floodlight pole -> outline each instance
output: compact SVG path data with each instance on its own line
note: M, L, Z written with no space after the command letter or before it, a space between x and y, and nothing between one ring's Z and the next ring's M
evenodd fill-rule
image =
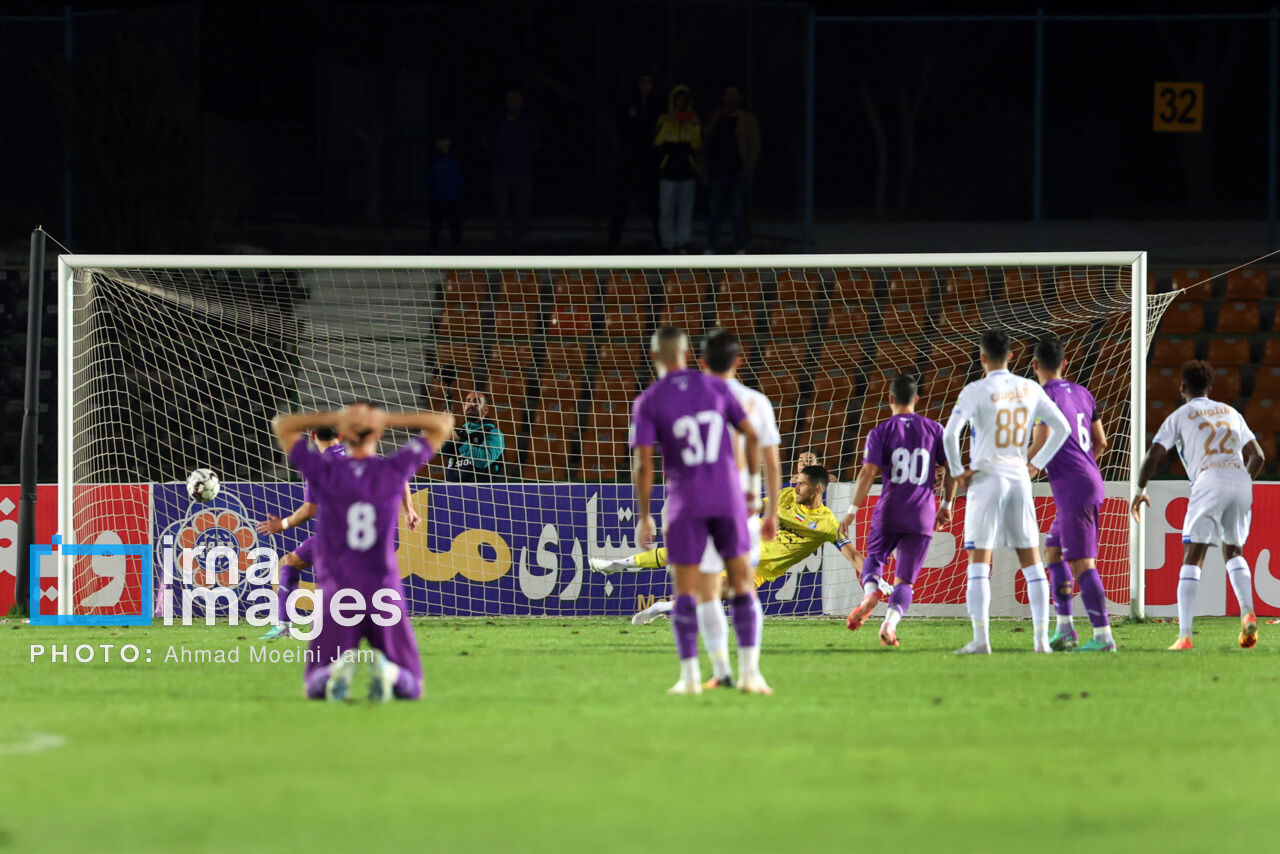
M45 249L45 232L39 225L31 234L29 265L29 286L25 382L23 416L21 429L19 523L17 542L17 572L15 584L15 612L27 616L30 599L31 572L30 550L35 538L35 516L37 489L37 448L40 363L43 309L43 288Z

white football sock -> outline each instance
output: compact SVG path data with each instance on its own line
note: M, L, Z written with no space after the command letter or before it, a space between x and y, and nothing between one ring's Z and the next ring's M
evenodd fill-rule
M1112 631L1110 625L1100 627L1094 627L1094 638L1103 642L1113 642Z
M966 603L973 627L974 641L980 644L989 644L990 578L989 580L990 564L974 563L968 566L968 583L966 595Z
M699 628L712 665L714 677L718 679L731 678L728 642L728 627L722 603L718 599L698 604L697 615Z
M681 677L682 681L689 685L701 684L700 665L697 657L687 659L681 659L680 663L681 667Z
M1060 630L1073 627L1073 615L1066 615L1058 614L1056 617L1056 627Z
M1194 605L1200 580L1201 572L1200 567L1193 565L1184 565L1181 567L1177 593L1180 637L1191 638L1193 633L1193 625Z
M658 615L670 613L673 608L673 600L659 600L649 607L645 611L653 615Z
M1239 603L1242 614L1249 614L1254 612L1252 593L1251 571L1247 562L1242 556L1238 556L1226 562L1226 568L1229 580Z
M1048 618L1050 610L1050 596L1048 580L1043 563L1038 562L1021 570L1027 582L1027 591L1033 622L1036 644L1048 645Z
M869 581L863 584L864 596L870 596L878 592L879 588L878 582L874 581Z
M890 631L896 631L896 628L902 616L897 607L890 606L887 611L883 626Z

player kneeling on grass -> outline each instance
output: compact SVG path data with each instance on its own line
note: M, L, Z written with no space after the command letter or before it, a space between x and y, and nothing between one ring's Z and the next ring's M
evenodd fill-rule
M298 588L301 580L301 571L313 565L316 539L314 534L305 539L297 548L282 559L279 582L276 593L275 623L259 640L273 641L289 633L290 625L285 607L290 595ZM256 526L259 534L277 534L306 523L317 516L319 508L316 498L309 484L304 484L303 504L284 518L271 515ZM317 451L323 454L347 456L347 447L340 439L336 428L322 427L310 432ZM414 509L411 494L407 484L402 504L409 529L414 531L420 523L420 517Z
M1186 403L1169 415L1158 431L1145 458L1138 479L1139 494L1132 501L1132 514L1138 519L1142 505L1150 503L1144 489L1170 448L1177 450L1191 484L1190 497L1183 526L1184 560L1180 573L1177 593L1180 634L1170 650L1192 650L1194 604L1207 549L1221 544L1229 580L1241 610L1240 647L1249 649L1256 644L1257 623L1253 605L1251 571L1242 553L1251 526L1252 482L1265 464L1265 456L1252 431L1234 407L1209 399L1213 370L1207 361L1190 361L1182 368L1181 395Z
M309 646L303 683L307 698L341 701L349 692L358 662L352 656L366 640L374 651L369 698L377 703L394 698L417 699L422 693L422 671L415 638L403 605L404 597L395 550L395 538L400 506L410 479L452 435L453 417L445 413L390 413L366 404L356 404L340 412L280 415L273 424L280 446L288 452L290 461L308 483L324 513L317 521L315 560L316 588L329 600L340 591L359 593L365 603L384 598L380 611L393 611L393 620L365 613L351 626L326 618ZM303 431L336 427L349 447L348 456L327 455L312 448ZM422 432L390 456L382 457L375 451L388 426ZM384 596L388 589L396 595L388 601Z
M1083 387L1062 378L1066 352L1059 340L1050 336L1038 342L1034 350L1032 367L1047 396L1058 406L1072 428L1070 436L1045 470L1052 489L1056 513L1045 544L1047 567L1057 620L1049 645L1054 651L1115 652L1104 590L1097 568L1099 515L1105 497L1104 486L1097 461L1109 445L1093 394ZM1095 638L1079 647L1072 614L1074 589L1077 578ZM1042 423L1036 423L1029 455L1034 458L1048 437L1048 427Z
M942 425L913 411L918 397L915 377L899 374L890 385L889 403L892 416L871 431L850 507L839 527L839 534L848 536L857 512L866 499L877 475L883 477L883 489L873 513L861 577L865 597L849 614L845 625L852 631L861 627L881 598L882 569L896 549L895 585L889 596L888 612L878 634L882 645L897 647L896 626L911 604L913 584L932 541L937 511L935 500L936 470L946 465ZM955 487L949 473L944 478L946 498L942 506L941 524L949 524Z

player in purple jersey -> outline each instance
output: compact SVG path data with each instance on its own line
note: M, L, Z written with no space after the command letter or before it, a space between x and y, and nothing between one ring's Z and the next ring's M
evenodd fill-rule
M273 424L279 442L325 511L317 521L315 570L320 626L308 649L303 688L309 698L345 699L357 664L354 654L365 639L374 650L369 697L374 701L419 698L422 690L421 664L411 626L405 614L395 538L399 512L408 481L452 435L453 417L446 413L389 413L362 402L339 412L280 415ZM349 447L349 456L326 455L311 448L303 431L323 427L336 427ZM421 432L388 457L378 456L377 445L388 426ZM373 610L360 613L360 601L373 603ZM332 601L333 617L324 613Z
M302 571L314 563L315 534L311 534L281 561L279 582L276 589L275 624L259 638L264 641L273 641L289 633L290 625L286 608L289 597L299 587ZM256 526L259 534L277 534L305 523L316 516L319 508L309 484L304 484L303 504L285 518L270 515ZM346 456L347 450L335 428L323 427L310 432L313 442L320 453ZM412 494L407 484L402 505L409 530L416 530L421 520L413 505Z
M1082 386L1064 379L1065 351L1057 337L1045 337L1034 348L1032 367L1047 396L1067 418L1072 434L1045 470L1053 492L1056 514L1045 543L1047 567L1057 619L1049 644L1054 651L1115 652L1116 648L1111 631L1104 590L1096 565L1099 541L1099 516L1106 492L1097 462L1110 444L1093 395ZM1073 623L1074 590L1077 579L1094 634L1092 641L1077 647L1078 638ZM1034 428L1030 456L1034 457L1046 440L1050 428L1038 421Z
M746 515L760 510L760 455L757 437L746 414L723 379L688 368L688 339L680 329L668 326L654 334L650 347L659 378L637 398L633 407L630 445L634 450L633 479L639 507L637 542L643 551L652 547L656 532L650 509L654 475L653 446L661 448L666 483L663 532L674 581L672 624L682 675L669 694L699 694L702 689L697 650L698 636L697 602L715 599L719 591L719 566L700 574L708 538L722 558L734 593L733 619L740 646L757 647L762 618L749 564L750 538ZM737 464L731 426L743 434L749 485L745 495ZM740 690L747 693L771 693L760 672L744 672L740 661ZM762 523L762 539L771 540L777 531L776 517L769 513ZM769 495L773 507L778 495Z
M932 541L937 515L935 488L937 468L946 468L942 425L913 411L918 398L916 379L910 375L899 375L891 382L889 394L891 417L874 428L868 436L863 462L850 505L838 531L846 537L877 476L882 476L883 489L872 515L861 579L865 599L849 613L846 624L851 631L860 628L881 598L881 570L896 550L895 584L889 596L889 607L879 632L881 645L897 647L896 626L911 604L913 584ZM941 524L950 522L950 503L956 488L948 471L943 477L947 500L943 503Z

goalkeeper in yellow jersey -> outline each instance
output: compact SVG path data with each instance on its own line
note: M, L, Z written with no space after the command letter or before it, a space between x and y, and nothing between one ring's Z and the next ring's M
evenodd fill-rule
M760 562L755 569L755 584L757 588L784 575L789 569L807 558L827 543L833 543L857 571L861 569L863 555L855 549L851 541L838 533L839 523L832 511L823 504L823 494L830 481L830 474L822 466L812 465L803 468L793 480L794 486L781 490L776 511L778 522L778 533L774 540L762 542ZM667 567L666 548L661 548L614 561L591 559L592 569L605 572L642 568L651 569ZM634 615L631 621L637 625L644 625L669 612L673 605L668 601L660 601Z

